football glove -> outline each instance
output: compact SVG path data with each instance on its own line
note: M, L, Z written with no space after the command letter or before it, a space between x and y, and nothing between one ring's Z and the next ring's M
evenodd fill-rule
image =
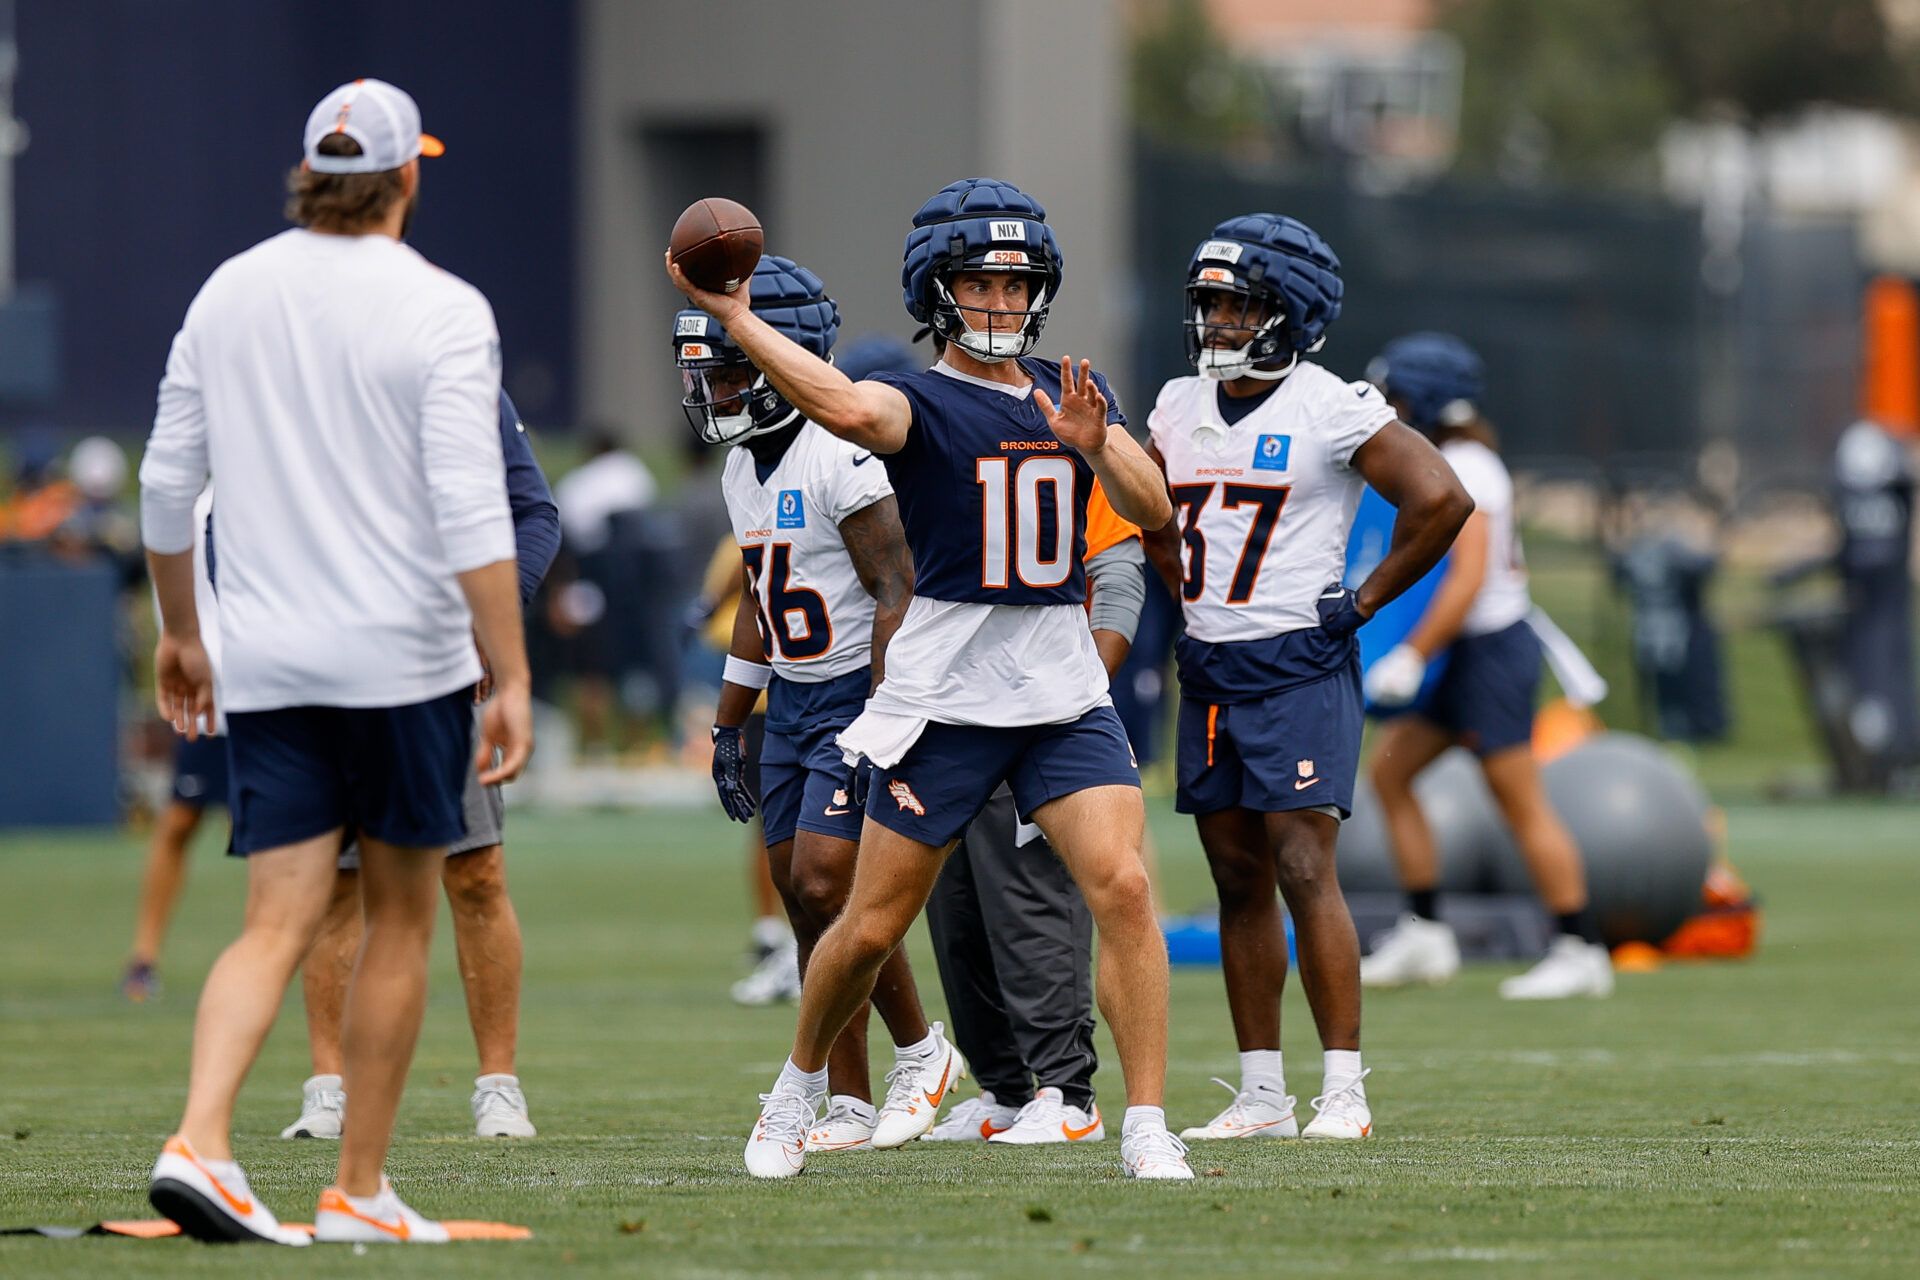
M1427 660L1411 645L1401 644L1384 655L1368 669L1362 683L1368 701L1383 707L1400 707L1412 702L1419 693L1426 672Z
M1322 628L1336 637L1350 636L1369 619L1357 609L1357 593L1336 583L1328 586L1318 599L1316 606Z
M713 752L712 775L722 807L730 819L743 823L749 822L755 811L755 801L745 782L746 757L742 730L738 727L715 725L712 729Z

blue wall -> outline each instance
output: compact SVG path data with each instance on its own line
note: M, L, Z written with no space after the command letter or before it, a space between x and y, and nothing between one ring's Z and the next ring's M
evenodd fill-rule
M15 113L31 128L31 146L16 166L19 279L53 287L62 311L60 389L52 405L0 407L0 424L42 420L64 428L144 432L171 336L196 288L220 261L283 228L284 173L298 161L306 112L332 86L360 75L391 79L420 100L426 128L447 142L448 155L426 164L422 209L411 241L429 258L480 287L494 304L503 338L507 385L531 421L569 422L574 400L575 3L571 0L409 0L21 0L18 9L19 77Z

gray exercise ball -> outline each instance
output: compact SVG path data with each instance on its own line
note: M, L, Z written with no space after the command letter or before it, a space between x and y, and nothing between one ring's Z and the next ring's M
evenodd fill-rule
M1696 783L1653 742L1633 734L1605 733L1589 739L1542 769L1548 795L1581 851L1585 862L1591 901L1602 933L1610 946L1629 941L1661 942L1700 908L1702 888L1711 858L1707 800ZM1498 823L1485 860L1492 892L1533 893L1533 885L1509 833Z
M1477 891L1486 877L1486 856L1501 824L1475 759L1469 752L1451 748L1423 772L1413 787L1434 836L1440 859L1440 888L1444 893ZM1364 778L1356 789L1353 815L1341 828L1337 850L1338 881L1345 892L1399 892L1401 888L1393 861L1378 797Z

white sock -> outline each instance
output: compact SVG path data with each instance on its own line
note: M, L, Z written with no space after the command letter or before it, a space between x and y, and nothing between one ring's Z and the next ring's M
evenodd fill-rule
M1129 1106L1124 1113L1122 1128L1123 1138L1142 1128L1164 1130L1166 1126L1164 1108L1157 1106Z
M873 1103L847 1095L834 1094L829 1099L830 1107L837 1106L847 1111L866 1123L872 1124L878 1116Z
M774 916L764 916L756 919L752 925L751 936L756 944L769 950L777 950L792 943L792 933L787 920Z
M1324 1065L1322 1091L1327 1092L1338 1086L1358 1081L1363 1071L1360 1051L1326 1050L1324 1054ZM1356 1085L1363 1097L1365 1088Z
M807 1098L817 1104L827 1093L827 1071L825 1067L815 1072L802 1071L790 1057L783 1066L776 1084L787 1081L799 1086Z
M519 1089L519 1082L517 1076L509 1073L495 1073L476 1077L475 1086L477 1090L483 1090L491 1088L508 1088Z
M941 1032L937 1026L931 1027L926 1037L915 1044L904 1046L895 1045L896 1060L923 1060L931 1057L937 1050L941 1042Z
M303 1089L311 1089L331 1091L341 1091L343 1087L343 1077L337 1074L324 1074L310 1077L303 1085Z
M1242 1051L1239 1055L1241 1067L1241 1082L1243 1091L1260 1091L1270 1093L1277 1098L1285 1096L1285 1089L1281 1050Z

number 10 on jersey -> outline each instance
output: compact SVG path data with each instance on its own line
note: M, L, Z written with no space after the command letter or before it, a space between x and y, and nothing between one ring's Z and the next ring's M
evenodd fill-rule
M985 457L976 460L976 483L982 488L982 587L1008 588L1011 572L1027 588L1050 588L1062 585L1072 576L1076 477L1073 461L1063 455L1028 457L1017 462L1005 457ZM1052 528L1046 530L1043 516L1046 507L1051 506Z

